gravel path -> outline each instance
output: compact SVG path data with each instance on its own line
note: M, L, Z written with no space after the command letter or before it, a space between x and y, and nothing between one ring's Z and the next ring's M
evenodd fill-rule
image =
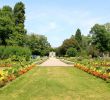
M49 59L40 65L38 66L72 66L74 65L70 65L63 62L56 58L49 58Z

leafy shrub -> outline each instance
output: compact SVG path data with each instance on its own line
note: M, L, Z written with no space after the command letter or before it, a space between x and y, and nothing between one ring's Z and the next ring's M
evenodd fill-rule
M76 49L71 47L72 48L67 49L66 55L70 57L75 57L77 54L77 50Z
M5 46L0 46L0 58L3 58L3 53L5 49Z
M20 60L21 58L21 57L25 59L25 60L29 60L31 56L31 52L30 49L29 49L25 47L13 46L9 46L3 47L5 46L0 46L0 58L3 59L11 58L13 60Z

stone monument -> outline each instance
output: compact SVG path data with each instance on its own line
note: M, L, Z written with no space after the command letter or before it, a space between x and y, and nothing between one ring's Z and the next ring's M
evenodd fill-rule
M54 52L50 52L49 55L49 57L56 57L56 53Z

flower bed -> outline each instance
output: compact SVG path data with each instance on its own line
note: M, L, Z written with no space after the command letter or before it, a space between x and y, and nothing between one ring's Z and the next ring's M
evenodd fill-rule
M76 57L72 57L66 58L68 57L64 57L60 59L64 59L68 61L74 62L74 67L76 67L88 73L100 78L104 80L107 80L107 82L110 81L110 60L102 59L94 59L86 58Z
M16 78L25 73L32 69L32 68L36 66L37 65L34 64L30 65L20 69L16 69L16 70L12 68L4 70L1 70L0 73L0 87L2 87L8 83L9 82L16 79Z
M0 67L11 67L13 65L9 64L0 64Z
M101 62L99 63L92 63L92 65L97 66L99 66L110 67L110 62Z
M38 59L32 59L31 61L27 62L26 61L20 62L10 62L13 63L13 66L6 68L8 69L0 70L0 87L3 87L4 86L11 81L14 80L21 75L27 72L37 65L45 61L47 58L38 58L40 59L36 58Z
M102 73L97 71L91 70L93 69L87 68L87 67L80 64L75 64L74 67L76 67L86 72L95 76L103 79L108 81L110 78L110 74L108 73L109 74L105 73Z

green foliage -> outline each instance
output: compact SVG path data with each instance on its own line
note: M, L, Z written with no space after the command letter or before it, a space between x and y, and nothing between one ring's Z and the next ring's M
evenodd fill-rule
M77 29L75 36L75 38L79 44L81 47L82 45L82 38L80 29Z
M23 3L21 2L19 2L15 4L14 9L15 23L16 21L15 25L17 25L21 23L23 24L25 19L25 15L24 17L25 11L25 7Z
M38 35L32 34L31 35L27 35L26 44L31 50L33 55L42 55L40 56L48 55L49 52L51 48L50 44L48 42L46 37L42 35Z
M102 25L96 24L92 27L90 33L92 33L86 36L82 35L81 36L81 32L80 29L77 29L76 34L71 36L71 38L64 40L63 44L60 47L56 48L56 52L58 56L64 56L66 53L68 49L68 48L72 47L76 49L77 51L77 55L80 56L86 57L91 55L92 57L96 57L105 55L109 56L108 55L110 56L110 23L109 23Z
M16 3L14 7L14 12L13 10L14 14L15 24L16 25L15 30L16 31L21 34L25 34L26 32L26 30L24 28L25 14L25 5L21 2L17 2L19 3Z
M29 35L25 33L27 33L24 23L26 18L25 15L25 5L21 2L17 2L19 3L16 3L13 9L9 6L3 6L0 10L0 45L8 46L18 46L27 47L31 50L33 55L36 55L47 56L52 49L46 37L42 35L34 35L36 34ZM105 53L106 54L108 53L110 56L110 23L107 23L103 25L96 24L92 27L90 33L92 33L88 36L83 36L80 29L77 29L77 30L74 36L73 34L69 39L64 40L62 45L59 47L55 49L57 55L60 56L65 56L70 48L72 48L76 49L77 53L77 56L83 56L88 55L86 54L93 56L91 57L96 57L101 56ZM8 58L12 54L11 58L12 57L14 59L20 59L21 54L19 53L16 58L14 53L14 57L11 48L9 47L9 51L7 48L4 52L4 56L2 53L5 47L0 47L1 51L0 52L0 58ZM18 53L17 49L16 50ZM28 60L28 57L27 58Z
M24 29L25 25L24 27L25 17L25 5L21 2L19 2L15 4L14 9L13 9L9 6L2 6L4 7L0 9L0 45L3 45L8 46L4 49L3 48L5 47L0 47L1 50L4 50L5 51L0 51L0 54L1 58L7 58L11 56L12 59L20 59L20 56L26 55L24 50L21 50L23 52L20 52L20 47L19 47L19 50L17 50L18 47L14 47L17 46L28 47L29 47L32 52L33 55L39 55L43 56L48 55L48 54L51 49L51 47L49 43L48 42L46 37L42 35L37 35L31 34L33 35L28 35L26 34L26 30ZM9 46L11 46L14 46L12 50L12 47ZM27 53L28 55L28 50L26 51ZM12 54L14 53L12 52L18 52L16 53ZM26 59L28 59L27 57Z
M82 49L87 50L87 49L89 46L92 40L92 37L89 35L86 36L82 35Z
M3 6L3 7L0 11L0 44L2 45L6 45L4 46L9 45L13 45L24 46L24 41L21 40L23 40L26 33L26 30L24 29L25 15L25 6L22 2L18 2L14 7L14 9L13 9L9 6Z
M90 33L92 34L92 44L95 45L96 45L96 46L100 51L101 52L109 51L109 46L108 48L109 44L108 46L109 42L109 38L107 37L110 37L110 33L108 33L104 25L101 25L95 24L91 29Z
M5 46L0 46L0 56L1 54L0 58L3 59L11 58L13 60L21 60L23 57L25 60L29 60L31 56L31 52L28 48L24 47L13 46L9 46L3 47Z
M7 45L16 46L25 46L26 45L25 41L26 43L26 35L15 33L14 33L10 35L9 39L7 39Z
M66 54L67 56L71 57L75 57L77 54L77 50L74 48L71 47L67 49Z
M59 51L61 55L65 55L67 50L72 47L73 48L77 48L75 49L80 50L80 47L78 43L74 38L72 38L64 40L63 44L61 46L58 51Z
M105 29L106 27L107 32L110 32L110 23L106 23L105 25L104 23Z
M12 15L12 11L11 7L7 6L4 6L0 11L0 36L1 44L3 45L7 45L6 40L7 39L9 38L10 34L14 33L13 32L13 27L14 25Z
M91 45L90 45L88 49L88 55L91 55L93 57L91 58L98 57L99 53L99 50L95 47L97 46Z
M70 48L75 48L77 52L77 54L81 52L82 42L82 37L80 29L77 29L75 36L73 35L68 39L64 40L62 45L58 48L56 50L57 55L59 56L63 56L68 52L66 51Z

